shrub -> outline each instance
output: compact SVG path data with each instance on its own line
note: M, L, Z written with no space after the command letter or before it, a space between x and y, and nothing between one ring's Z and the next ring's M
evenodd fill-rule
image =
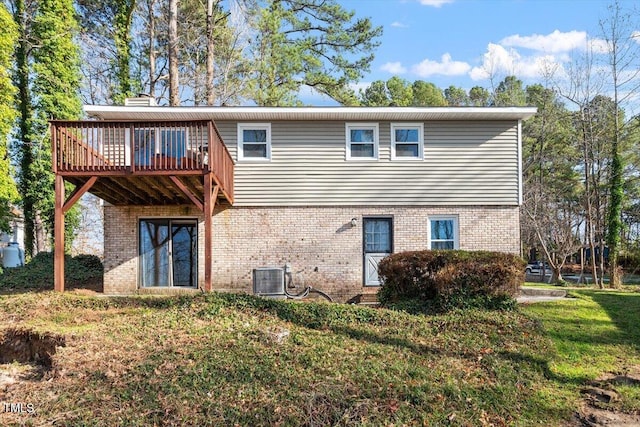
M53 288L53 281L54 259L53 253L49 252L40 252L29 262L25 266L5 269L0 276L0 287L5 288L36 289L49 289ZM103 264L97 256L89 255L79 255L73 258L69 255L65 255L65 282L69 285L82 285L89 281L102 279L103 271Z
M415 299L419 301L431 301L431 305L443 308L451 306L463 306L473 300L481 302L482 306L504 306L500 301L511 299L515 296L524 280L524 262L519 256L497 252L475 251L457 251L419 251L405 252L391 255L380 262L378 269L383 285L378 295L379 300L386 305L409 299Z
M73 258L73 263L79 267L83 267L92 272L103 272L104 270L102 262L99 257L95 255L83 254L79 254Z

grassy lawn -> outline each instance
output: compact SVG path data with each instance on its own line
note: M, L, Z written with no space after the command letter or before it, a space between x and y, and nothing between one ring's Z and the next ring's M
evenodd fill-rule
M243 425L410 425L493 426L566 425L582 398L580 391L584 385L608 372L623 374L640 366L639 342L640 294L573 290L574 300L533 305L511 312L473 310L434 316L415 316L400 312L335 304L276 301L226 294L168 297L99 298L74 293L58 294L43 292L0 296L0 344L19 329L64 339L65 347L58 347L49 369L18 362L0 365L0 425ZM639 384L622 384L616 388L623 398L611 404L619 410L640 412ZM4 402L31 404L35 412L17 414L1 410Z
M640 370L640 293L587 290L573 290L569 293L574 298L556 302L531 305L525 308L525 312L541 320L545 333L553 342L555 354L549 363L550 375L559 386L575 395L586 385L607 375L625 378L632 373L637 380ZM613 385L620 395L620 400L603 406L629 413L640 413L640 381L620 381ZM613 384L605 384L606 388Z

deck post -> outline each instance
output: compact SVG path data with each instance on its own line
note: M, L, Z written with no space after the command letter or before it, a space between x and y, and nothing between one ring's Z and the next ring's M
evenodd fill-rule
M63 210L65 198L65 193L64 180L61 175L55 174L55 197L54 220L54 290L58 292L64 292L64 212Z
M204 216L204 225L205 243L204 255L205 281L204 285L205 291L210 292L212 287L212 210L214 201L212 201L212 174L209 172L204 175L204 208L203 212Z

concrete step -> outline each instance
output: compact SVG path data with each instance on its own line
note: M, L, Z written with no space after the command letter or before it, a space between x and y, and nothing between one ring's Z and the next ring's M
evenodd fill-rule
M362 306L375 307L379 306L379 302L377 298L377 293L367 293L365 294L360 294L355 297L351 300L349 302Z
M525 296L530 296L553 297L567 297L567 291L563 289L551 289L547 288L527 287L521 287L520 291L520 295Z
M360 306L371 307L379 307L380 305L380 303L378 302L360 302L356 304Z
M364 302L378 302L377 293L369 293L365 294L361 294L359 300L359 302L363 303Z

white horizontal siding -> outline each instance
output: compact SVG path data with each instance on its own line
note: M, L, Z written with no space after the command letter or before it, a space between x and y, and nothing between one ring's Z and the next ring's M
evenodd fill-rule
M350 205L518 205L518 166L517 121L441 121L424 123L424 161L391 161L390 122L379 122L379 159L375 161L345 161L345 123L337 121L277 121L271 122L272 144L272 158L270 162L246 162L237 160L237 122L215 122L235 162L235 204L239 206Z

